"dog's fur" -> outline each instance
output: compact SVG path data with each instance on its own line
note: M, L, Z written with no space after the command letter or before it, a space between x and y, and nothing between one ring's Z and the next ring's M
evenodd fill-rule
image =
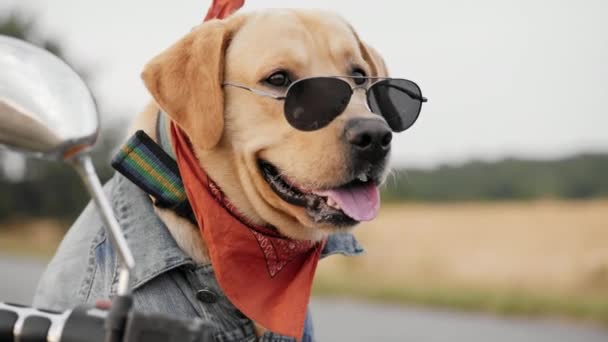
M263 12L237 15L224 20L213 20L200 25L147 64L141 76L154 100L136 120L132 130L142 129L156 139L155 125L158 109L165 111L188 135L205 172L215 181L238 210L255 224L271 224L285 235L297 239L318 240L327 234L343 228L313 222L303 208L288 204L275 194L261 175L257 162L258 157L270 161L293 181L308 188L339 186L352 176L348 168L350 161L343 135L345 121L357 117L381 118L368 110L363 91L356 91L346 111L324 128L313 132L301 132L291 127L283 116L283 102L232 87L221 87L223 82L228 81L268 90L261 81L278 69L287 69L297 78L327 75L350 75L354 67L360 67L370 76L387 76L386 68L380 56L360 40L351 26L338 16L325 12L306 10L271 10ZM181 248L199 263L209 263L205 244L195 226L168 210L156 210Z

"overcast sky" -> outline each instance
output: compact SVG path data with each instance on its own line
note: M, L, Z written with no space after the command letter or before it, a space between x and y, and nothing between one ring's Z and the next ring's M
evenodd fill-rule
M541 158L554 158L582 151L608 151L608 0L564 1L553 0L469 1L441 0L392 1L280 0L246 0L244 10L278 7L307 7L331 9L338 12L353 24L363 38L383 54L393 76L412 79L418 83L429 100L415 126L395 139L394 154L397 165L430 166L445 162L458 162L472 158L495 159L510 156ZM210 0L106 0L102 1L62 0L1 0L0 7L2 14L12 8L20 8L36 15L42 30L61 41L70 57L93 70L96 95L104 106L135 115L149 99L138 74L148 60L187 32L203 18Z

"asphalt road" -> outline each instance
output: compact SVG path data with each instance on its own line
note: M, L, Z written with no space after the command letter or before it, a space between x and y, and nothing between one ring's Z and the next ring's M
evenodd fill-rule
M608 330L593 326L553 320L499 318L487 315L462 313L416 308L408 308L334 299L313 299L312 308L317 339L321 341L383 341L448 342L461 341L474 342L478 341L503 342L608 342ZM0 301L8 301L27 304L31 302L36 282L44 268L42 263L33 260L0 255Z

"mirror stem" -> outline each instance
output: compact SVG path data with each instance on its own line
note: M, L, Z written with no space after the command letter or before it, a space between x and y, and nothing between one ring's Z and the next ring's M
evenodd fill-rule
M102 186L94 168L90 155L86 154L80 154L69 160L80 176L94 201L100 213L105 225L107 233L112 243L112 246L117 249L120 267L117 292L118 295L127 295L129 291L129 282L130 272L134 266L134 259L119 225L114 214L111 206L103 190Z

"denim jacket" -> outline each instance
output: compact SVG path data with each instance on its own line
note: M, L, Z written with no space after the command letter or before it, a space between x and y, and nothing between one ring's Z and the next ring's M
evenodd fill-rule
M104 188L111 201L116 216L123 230L134 257L136 264L131 276L130 284L133 291L134 306L137 311L156 312L184 318L198 317L217 327L216 339L223 342L242 341L256 341L253 324L226 298L217 282L211 265L198 265L180 249L164 224L155 213L148 195L120 174L115 174ZM45 271L38 286L34 300L35 307L63 310L85 303L92 304L97 300L112 298L117 288L117 256L105 232L102 221L95 207L90 203L65 236L58 250ZM321 257L333 254L353 255L360 254L363 250L351 234L337 234L330 236ZM313 327L309 310L307 317L302 341L313 341ZM258 341L293 341L295 339L267 332Z

